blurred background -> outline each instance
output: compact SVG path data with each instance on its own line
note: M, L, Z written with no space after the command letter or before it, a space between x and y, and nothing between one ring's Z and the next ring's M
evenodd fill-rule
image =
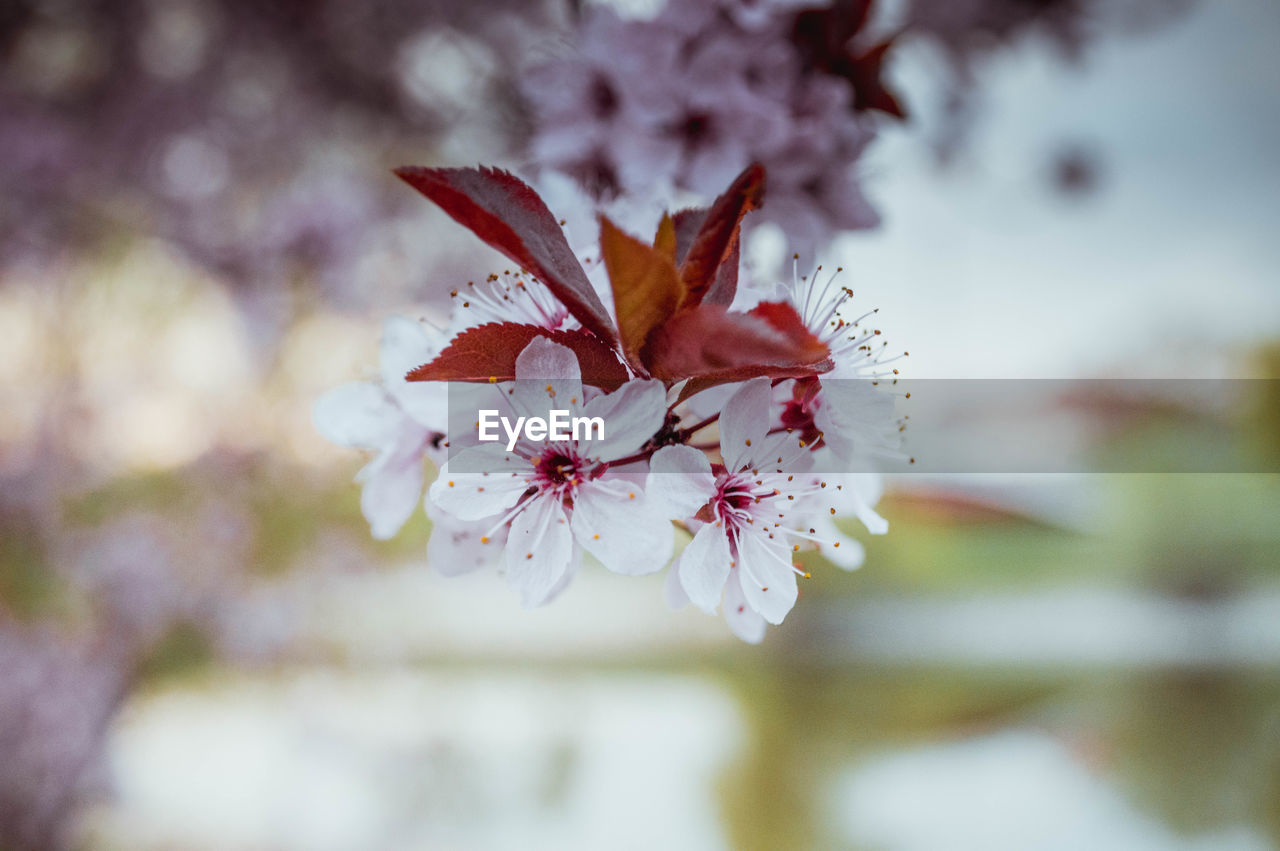
M309 423L312 401L336 383L375 374L380 321L392 311L441 319L453 285L496 268L493 256L389 175L396 164L531 166L530 141L548 132L525 70L570 52L592 9L575 2L8 0L0 14L0 848L148 849L550 848L1267 849L1280 847L1280 483L1276 475L896 476L880 508L892 525L853 575L814 561L798 607L760 648L737 644L718 619L665 609L661 576L624 580L590 568L554 606L526 612L492 572L445 580L424 559L430 523L420 512L394 541L374 542L359 511L358 456L325 443ZM820 262L843 266L918 378L1280 378L1280 7L1269 0L903 0L874 13L894 45L884 72L906 118L863 113L855 172L874 215L839 225ZM1280 397L1264 395L1213 420L1161 400L1092 400L1091 451L1198 453L1207 429L1241 428L1263 454L1280 445ZM774 275L794 238L768 222L753 231L746 256L756 278ZM654 16L660 3L618 3L626 15Z

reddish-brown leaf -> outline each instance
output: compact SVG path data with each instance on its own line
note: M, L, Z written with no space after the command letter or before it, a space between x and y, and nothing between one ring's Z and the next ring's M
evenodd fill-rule
M854 95L852 106L857 111L878 110L899 118L906 118L906 111L894 94L885 87L882 72L885 55L893 39L880 43L856 55L850 45L865 43L862 31L869 18L871 0L846 0L829 8L806 10L796 16L792 31L792 39L806 65L825 74L845 78L850 84Z
M698 230L687 250L681 256L680 275L686 287L685 307L701 304L715 289L715 303L728 305L736 292L738 243L741 222L746 213L759 207L764 197L765 169L758 164L752 164L740 174L725 192L719 196L698 223ZM721 268L732 261L734 267L731 274L721 274ZM686 217L686 226L692 221Z
M906 119L906 111L897 98L884 84L883 71L884 59L892 42L887 41L874 46L859 56L850 56L844 67L844 74L853 85L855 110L877 110L901 119Z
M740 236L735 236L730 252L718 268L715 278L703 299L704 303L728 306L732 303L737 289L739 266ZM686 256L705 220L708 213L707 208L690 208L676 212L673 218L676 237L676 263L681 264Z
M491 382L515 379L515 360L534 337L542 336L573 350L577 357L584 382L611 391L627 380L629 374L612 349L591 333L581 329L551 331L534 325L511 323L490 323L462 331L433 361L416 368L406 375L407 381L440 381Z
M652 247L622 232L605 217L601 217L601 252L612 287L622 349L629 361L639 366L641 349L652 330L670 317L676 310L685 292L671 257L661 249ZM674 251L674 228L670 227L669 242ZM663 242L663 229L659 230L659 242Z
M829 348L809 330L795 309L789 304L778 302L761 302L749 311L748 315L762 319L789 339L801 344L805 347L805 353L802 357L802 362L810 362L808 358L822 359L829 355Z
M789 368L771 368L767 371L753 372L741 378L734 376L711 375L694 378L687 381L681 389L676 401L680 403L703 390L722 384L766 374L773 379L795 378L799 379L829 371L834 365L829 359L812 366Z
M764 303L749 313L730 312L722 306L706 304L678 313L651 334L642 352L649 373L669 383L688 378L699 379L702 386L759 376L786 377L825 371L830 368L828 347L808 331L789 304Z
M416 167L404 167L395 170L396 175L438 205L454 219L544 283L583 326L611 345L617 339L607 311L594 290L556 220L538 195L526 184L507 172L490 168L437 169Z
M708 208L688 208L676 212L673 216L673 221L676 239L676 252L675 261L678 265L683 263L708 214Z
M653 245L654 249L668 258L674 266L676 261L677 241L677 235L674 221L670 214L664 213L655 236Z
M714 278L703 299L703 303L721 305L727 307L732 304L737 290L740 259L740 242L739 235L735 233L725 258L717 270Z
M829 65L833 58L844 55L851 40L858 35L870 17L872 0L839 0L827 8L805 10L796 15L793 23L792 40L807 63L823 71L831 72Z

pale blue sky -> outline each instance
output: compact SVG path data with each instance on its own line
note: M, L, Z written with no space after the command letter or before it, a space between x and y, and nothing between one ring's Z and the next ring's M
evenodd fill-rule
M1213 376L1237 368L1221 355L1280 335L1280 11L1274 0L1203 2L1154 33L1106 38L1090 46L1081 65L1066 64L1041 43L1027 43L996 58L979 76L984 105L962 163L948 173L935 170L920 122L885 134L867 161L868 189L886 218L883 229L845 237L835 250L861 303L881 307L880 321L894 344L911 350L910 375L915 377L1141 375L1154 377ZM1105 175L1101 189L1087 198L1065 200L1053 192L1045 175L1052 153L1063 141L1084 143L1102 153ZM894 70L919 108L938 68L937 58L918 49L902 56Z

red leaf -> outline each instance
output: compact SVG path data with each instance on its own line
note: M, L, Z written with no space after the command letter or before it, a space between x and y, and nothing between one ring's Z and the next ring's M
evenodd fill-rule
M668 382L689 378L701 379L702 386L759 376L790 377L829 370L829 348L805 328L799 317L788 304L764 303L749 313L730 312L722 306L706 304L678 313L651 334L643 350L645 362L651 374Z
M748 315L760 318L791 340L802 342L808 351L808 356L820 360L829 356L829 349L823 342L810 332L797 312L791 305L780 302L761 302L749 311Z
M675 251L675 233L669 217L664 219L658 235L659 248L652 247L622 232L605 217L601 217L601 252L612 287L623 354L633 363L640 363L640 353L645 341L653 329L667 320L676 310L684 293L684 288L677 275L676 268L666 248Z
M454 219L544 283L582 325L611 345L617 340L606 309L594 290L556 220L535 191L508 172L490 168L435 169L416 167L404 167L395 170L396 175L438 205Z
M764 193L765 169L758 164L752 164L740 174L725 192L719 196L698 223L698 229L686 252L676 251L681 256L680 275L687 289L684 307L696 305L715 295L710 303L730 304L736 291L738 246L740 225L746 213L760 206ZM721 275L722 268L732 261L734 269ZM686 215L684 222L686 229L692 220Z
M857 56L849 45L864 41L860 36L869 16L871 4L868 0L844 0L829 8L803 11L796 16L792 31L792 39L807 66L822 73L843 78L848 81L853 91L853 107L855 111L878 110L901 119L906 117L906 112L898 100L884 85L882 70L885 55L893 39L878 44Z
M740 238L735 237L731 250L716 272L716 277L703 299L703 303L728 305L732 303L737 289L739 266ZM677 212L674 216L676 235L676 263L682 263L706 219L709 211L705 208L690 208Z
M678 265L683 263L709 212L707 208L688 208L677 212L672 216L676 238L676 248L675 261Z
M838 0L827 8L805 10L796 15L793 25L792 38L806 60L821 70L830 72L829 62L835 57L843 55L850 41L859 34L869 18L872 4L871 0Z
M540 335L573 350L577 357L584 382L611 391L627 380L629 374L612 349L591 333L581 329L551 331L534 325L511 323L490 323L463 331L432 361L409 372L406 376L407 381L441 381L492 382L515 379L515 360L531 340Z
M740 261L740 243L739 234L735 233L724 260L716 271L715 277L703 299L703 303L721 305L727 307L732 303L736 294Z
M850 57L844 68L844 74L854 86L854 110L877 110L901 119L906 118L906 111L894 94L885 87L883 77L883 66L885 55L892 42L885 42L871 48L860 56Z
M670 260L673 265L676 263L677 235L674 219L668 214L664 213L654 239L653 248Z

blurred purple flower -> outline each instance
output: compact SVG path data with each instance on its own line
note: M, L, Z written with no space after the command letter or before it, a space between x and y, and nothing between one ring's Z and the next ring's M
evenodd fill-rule
M500 151L519 122L492 105L511 102L515 66L549 26L554 0L473 4L447 0L374 0L360 4L199 0L175 5L136 0L71 0L53 5L15 0L0 15L0 43L5 49L5 73L0 80L0 184L0 266L22 262L39 264L60 253L87 251L138 235L159 237L233 286L247 312L268 314L258 336L270 340L297 310L299 286L345 306L388 297L385 288L369 287L359 273L388 225L407 219L408 201L390 178L378 183L376 161L391 144L438 146L457 136L479 136ZM433 34L461 47L452 54L474 62L441 67L418 61ZM453 97L458 86L487 95L484 101ZM404 278L420 277L426 265L420 261Z
M669 3L654 20L624 20L609 10L591 10L574 39L574 53L536 65L525 77L523 88L537 127L529 148L537 162L576 177L588 190L605 199L627 192L645 197L681 190L709 198L751 162L762 162L770 172L768 212L800 250L812 250L839 230L871 227L879 221L859 188L856 163L875 132L870 120L856 115L850 81L808 68L791 35L797 3L700 2Z
M0 629L0 755L0 846L17 851L67 848L71 839L66 834L69 815L92 779L108 725L127 692L133 665L127 653L102 642L90 643L59 637L46 629L28 628L5 622Z

